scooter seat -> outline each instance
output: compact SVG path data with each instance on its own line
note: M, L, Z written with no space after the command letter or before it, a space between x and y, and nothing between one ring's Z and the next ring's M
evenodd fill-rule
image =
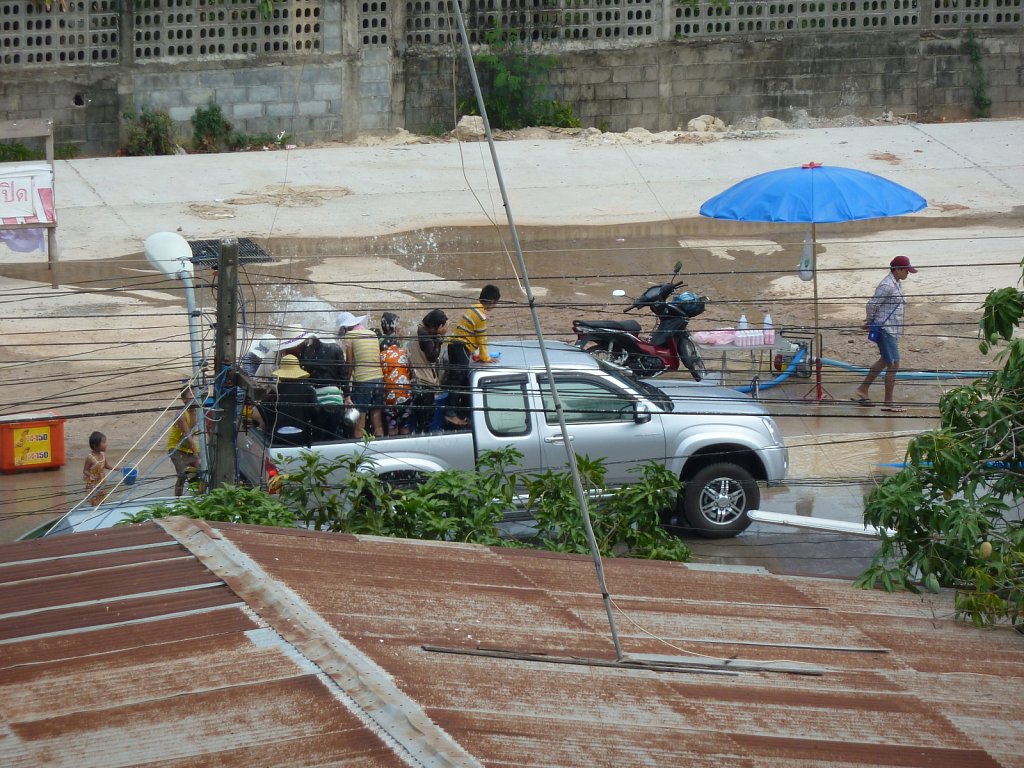
M640 323L633 320L628 320L618 321L601 319L603 320L581 320L575 321L574 325L581 330L590 330L599 331L604 330L630 332L631 333L639 333L641 329Z

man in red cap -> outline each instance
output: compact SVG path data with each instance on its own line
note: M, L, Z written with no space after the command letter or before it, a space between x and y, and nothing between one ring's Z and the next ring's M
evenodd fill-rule
M893 399L895 383L900 360L898 345L898 337L904 334L904 319L905 297L900 283L910 274L919 271L912 266L909 257L901 255L893 258L890 264L890 272L879 284L866 306L866 317L863 327L866 331L873 325L878 326L878 337L875 341L879 349L880 357L869 369L866 376L851 399L863 405L873 405L868 396L868 389L881 372L885 369L884 388L884 404L882 410L893 412L905 412L905 408L896 404Z

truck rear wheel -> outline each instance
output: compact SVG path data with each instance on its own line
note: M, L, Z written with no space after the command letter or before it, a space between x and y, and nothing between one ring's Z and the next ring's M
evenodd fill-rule
M427 474L418 470L396 470L380 474L380 479L389 490L408 490L419 486L426 480Z
M678 503L681 507L682 517L696 534L705 538L726 538L736 536L748 527L751 521L747 513L750 509L756 509L760 501L759 489L753 476L744 468L737 464L723 462L709 465L701 469L690 479L686 481Z

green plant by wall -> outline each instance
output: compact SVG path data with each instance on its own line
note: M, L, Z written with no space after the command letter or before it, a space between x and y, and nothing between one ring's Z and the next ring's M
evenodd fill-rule
M283 131L276 135L268 132L255 134L233 133L228 137L227 144L228 149L232 151L253 151L272 147L281 148L290 142L290 136Z
M515 31L493 30L487 34L488 52L474 56L480 76L484 103L490 122L495 128L514 129L530 126L545 125L560 127L579 127L580 123L570 106L548 98L547 74L558 62L557 57L530 55ZM477 114L475 98L460 101L460 110L465 114Z
M221 108L218 104L211 102L206 108L198 107L190 119L193 127L193 149L200 152L219 152L228 145L232 127L225 117Z
M968 55L972 64L973 76L971 88L974 116L981 118L991 117L992 100L988 93L988 78L984 67L983 56L984 52L973 28L969 27L967 32L966 47Z
M18 162L44 160L46 156L45 151L32 149L20 142L0 143L0 162ZM72 144L61 144L54 147L54 158L60 160L66 160L73 159L80 154L80 148Z
M173 125L170 117L165 110L144 108L138 113L130 111L123 114L127 124L127 140L123 150L126 155L133 156L166 155L174 154L175 146L173 139Z
M268 20L272 18L273 14L273 4L274 0L259 0L257 4L257 8L264 20ZM52 10L55 0L30 0L31 4L38 8L44 8L48 11ZM57 5L60 10L65 11L70 10L66 0L56 0Z

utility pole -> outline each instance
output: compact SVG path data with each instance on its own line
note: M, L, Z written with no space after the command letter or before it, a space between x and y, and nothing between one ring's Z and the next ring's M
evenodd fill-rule
M236 328L238 269L238 242L234 239L221 240L217 284L217 308L215 332L213 406L211 413L213 424L210 449L211 459L209 486L211 490L226 484L236 483L236 459L235 440L237 400L235 377L236 350L237 346Z

